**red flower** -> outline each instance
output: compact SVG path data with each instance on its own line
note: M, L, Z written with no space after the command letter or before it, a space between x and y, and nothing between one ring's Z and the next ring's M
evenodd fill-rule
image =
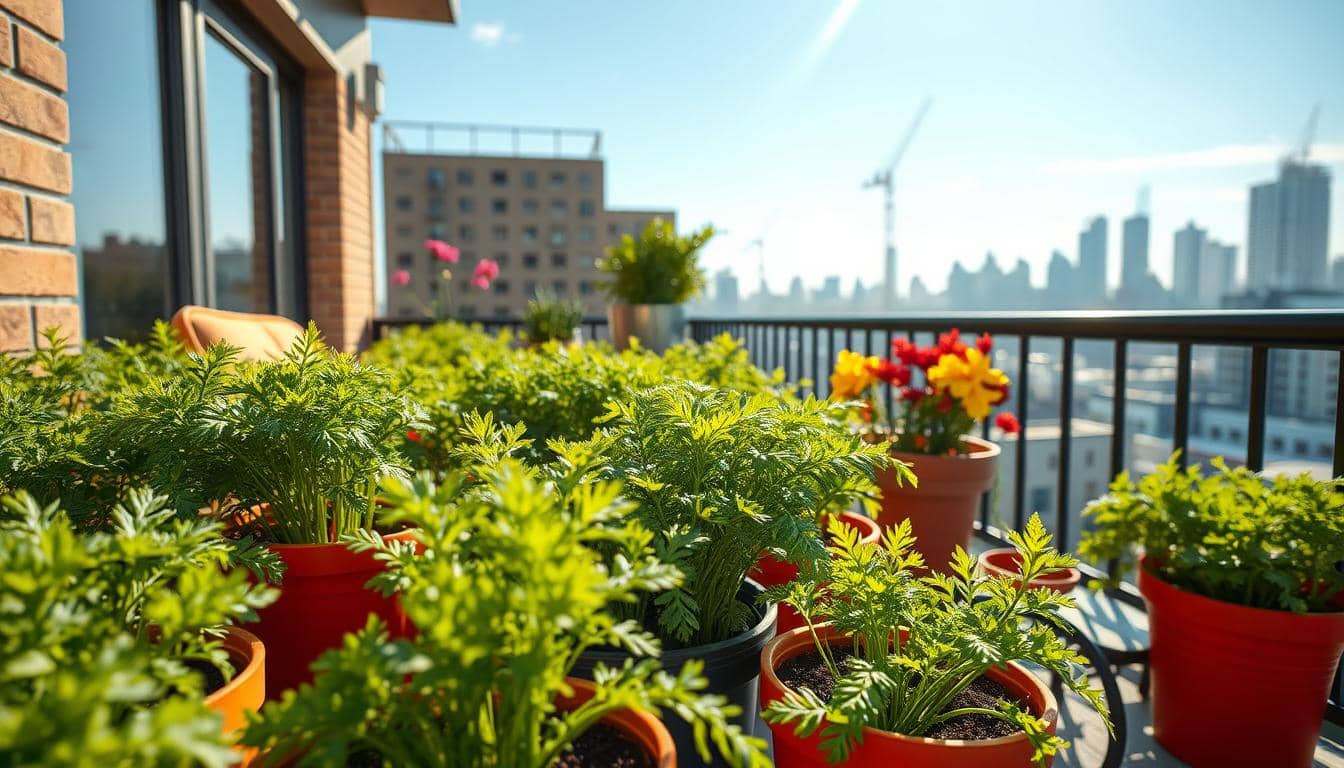
M910 341L906 339L898 338L892 341L892 354L895 358L908 365L917 365L920 358L918 348Z
M993 344L992 337L989 333L983 333L976 341L976 348L983 354L989 355Z
M1021 430L1021 426L1017 418L1012 414L1008 412L1000 412L995 419L995 425L1006 434L1016 434Z
M991 386L987 388L998 390L999 396L990 404L996 406L1008 400L1009 396L1009 385L1005 384L1001 386Z
M928 443L928 437L922 434L917 434L914 439L914 443L917 449L922 449L926 447Z
M900 398L913 404L917 404L924 398L926 394L925 390L919 388L907 386L900 392Z
M910 371L908 366L885 359L881 359L875 364L869 366L870 372L880 380L890 385L904 386L910 382Z
M938 363L941 353L937 347L927 347L919 350L917 364L921 369L926 371Z
M406 432L406 437L409 441L417 443L422 443L422 439L418 431L414 430L410 430Z
M953 409L955 402L953 398L945 392L939 400L936 406L937 411L941 414L947 414Z
M949 331L939 336L937 344L937 352L940 354L953 354L963 358L967 346L960 339L959 329L954 328Z

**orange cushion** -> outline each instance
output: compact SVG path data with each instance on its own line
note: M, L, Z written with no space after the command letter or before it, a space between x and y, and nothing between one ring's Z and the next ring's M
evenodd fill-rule
M222 340L241 348L240 358L246 360L278 359L283 356L294 340L304 334L304 328L290 318L274 315L234 312L187 304L172 317L172 324L190 351L201 352Z

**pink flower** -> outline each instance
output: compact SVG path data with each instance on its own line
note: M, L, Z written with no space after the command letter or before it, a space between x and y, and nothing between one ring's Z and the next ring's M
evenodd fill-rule
M471 282L472 285L482 290L487 290L490 286L490 280L482 276L473 278Z
M392 275L392 281L395 285L402 286L409 285L411 278L409 271L405 270L396 270Z
M456 264L459 261L460 253L459 249L443 241L435 239L430 239L425 241L424 246L438 260Z
M481 259L476 266L473 274L473 278L485 278L488 282L498 277L500 270L499 265L491 259Z

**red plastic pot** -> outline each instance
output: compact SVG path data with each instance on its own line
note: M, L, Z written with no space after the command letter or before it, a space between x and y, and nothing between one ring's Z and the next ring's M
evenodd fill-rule
M224 734L231 737L246 725L246 713L259 711L265 699L266 684L265 669L266 656L263 644L255 635L238 627L230 626L227 630L222 643L235 669L235 674L224 686L205 697L204 702L208 709L222 714ZM239 750L243 765L247 765L252 757L253 750Z
M657 768L673 768L677 765L675 745L669 732L660 720L643 710L625 709L603 717L600 722L615 728L639 745ZM570 677L565 680L574 690L574 696L557 700L556 705L562 711L572 711L591 699L594 694L594 684L589 681Z
M986 575L1013 578L1015 585L1020 585L1021 569L1021 557L1015 548L998 548L985 551L977 558L980 571ZM1080 583L1081 573L1077 568L1069 568L1065 570L1035 578L1029 583L1029 587L1035 589L1051 589L1064 595L1070 592Z
M909 736L865 727L861 744L857 745L844 766L918 766L922 768L1027 768L1032 765L1033 748L1023 733L987 740L944 740ZM1047 722L1047 731L1053 734L1057 726L1058 706L1050 690L1019 664L1009 663L1005 668L988 671L987 676L999 683L1012 695L1027 702L1031 710ZM815 646L809 630L800 628L778 636L764 649L761 659L762 707L783 698L786 689L774 671L791 657L814 650ZM793 724L771 724L777 768L827 768L831 765L820 745L822 728L805 739L795 735ZM817 632L824 642L850 642L829 625L821 625Z
M979 513L981 496L993 487L1000 448L994 443L966 435L962 440L967 454L940 456L892 451L892 457L911 465L919 484L898 486L896 471L888 467L878 472L876 479L883 499L878 521L885 530L908 518L911 522L918 552L923 554L926 564L932 570L947 572L951 556L958 545L969 552L974 522Z
M790 563L781 561L766 553L761 556L749 577L767 588L792 582L798 576L798 567ZM861 531L861 541L872 543L879 542L883 531L876 522L865 516L851 512L843 512L840 516L843 523ZM778 609L777 632L781 634L789 630L806 625L801 616L789 605L780 602ZM823 525L829 526L829 515Z
M364 628L370 613L378 614L394 637L409 635L411 627L395 596L387 597L365 587L366 583L385 567L369 553L356 553L339 543L304 545L270 544L286 565L278 600L259 612L259 620L247 627L264 642L269 659L267 695L271 699L278 699L283 691L312 680L310 665L322 652L340 645L345 634ZM401 531L383 537L389 541L414 541L414 531Z
M1167 583L1142 563L1138 572L1138 586L1147 603L1149 619L1152 717L1155 738L1172 754L1195 767L1236 765L1289 767L1311 766L1330 686L1344 646L1344 611L1308 614L1246 607L1193 594Z

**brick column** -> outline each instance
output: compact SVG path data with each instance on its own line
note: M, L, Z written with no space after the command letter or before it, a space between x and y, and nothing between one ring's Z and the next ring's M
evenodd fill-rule
M66 89L66 61L59 45L64 33L62 0L0 0L0 352L30 350L39 340L40 330L55 326L73 343L80 341L80 314L76 260L69 248L74 244L74 210L65 199L72 187L71 158L62 148L69 140L69 114L63 95Z
M374 291L370 149L370 120L362 109L348 107L345 80L334 74L311 74L304 83L304 147L309 314L332 345L349 351L368 343L374 311Z

